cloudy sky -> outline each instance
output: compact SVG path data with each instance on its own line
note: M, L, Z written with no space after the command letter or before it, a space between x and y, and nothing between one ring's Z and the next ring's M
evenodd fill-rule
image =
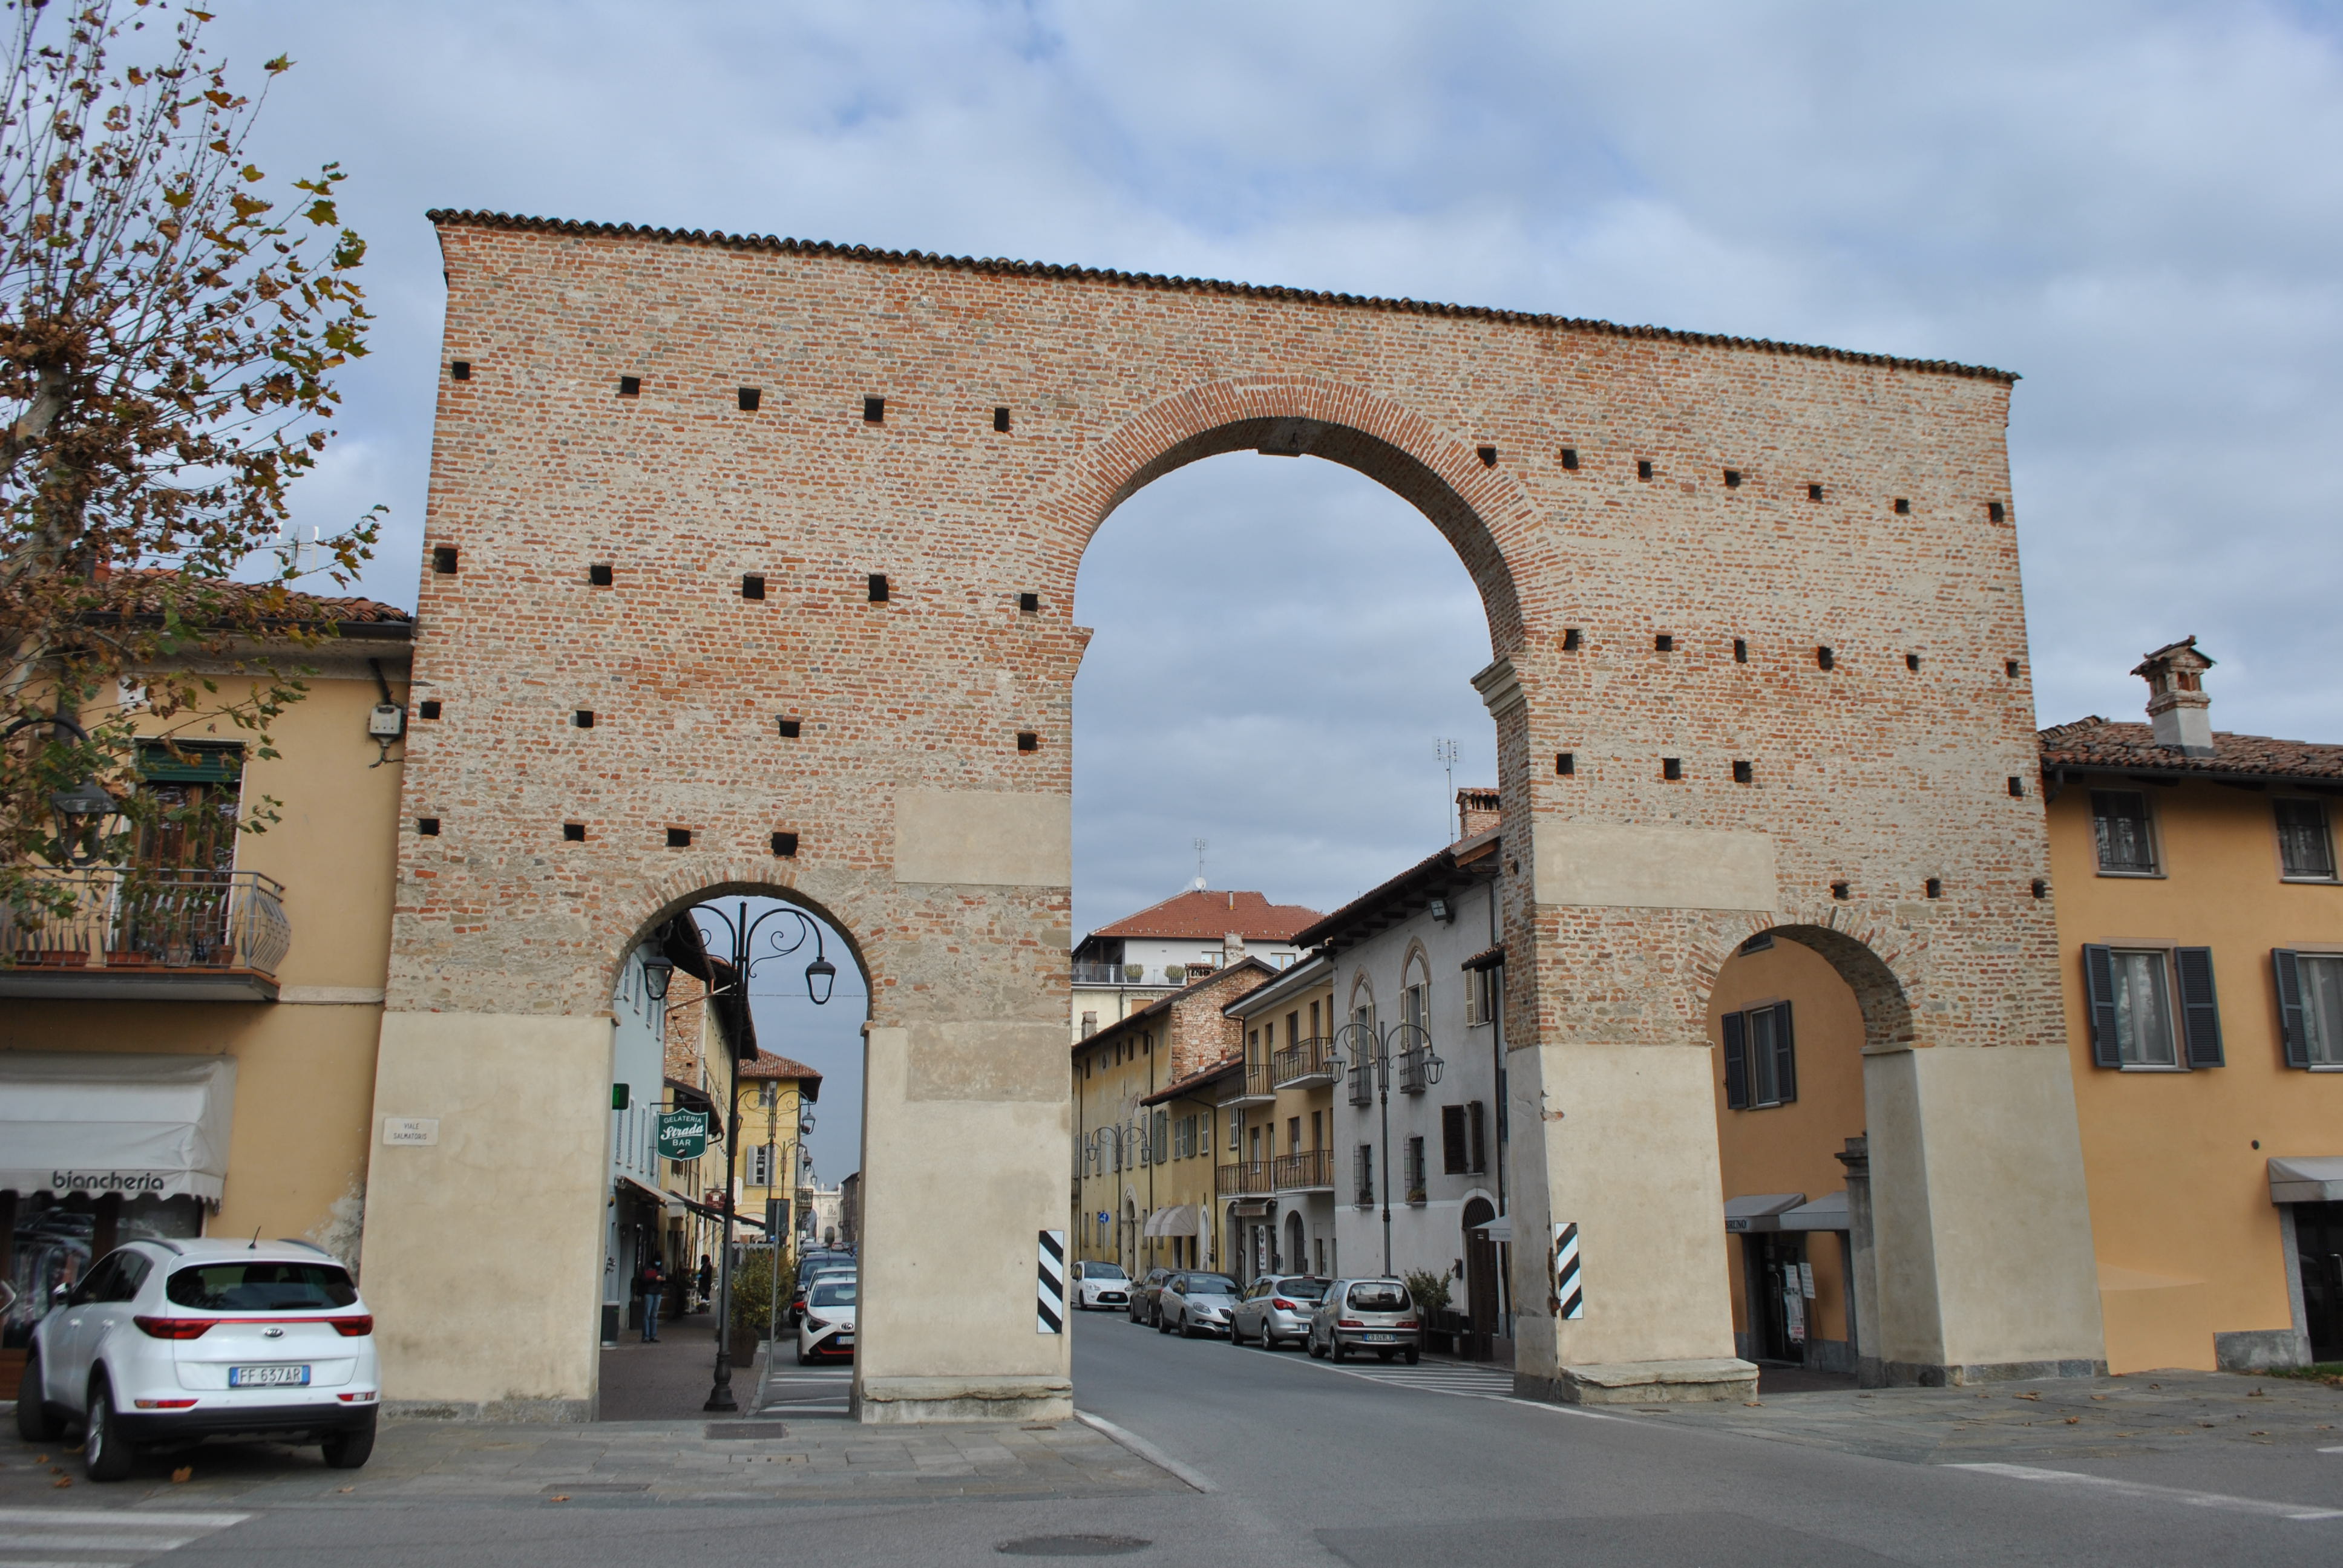
M239 59L293 55L261 136L272 171L337 157L353 174L345 209L370 240L376 353L347 375L343 440L302 499L304 520L330 527L379 500L394 521L369 592L412 603L442 300L428 206L747 231L1477 303L1996 365L2021 372L2010 436L2042 721L2139 714L2145 690L2126 673L2144 649L2193 631L2221 661L2212 683L2220 728L2343 740L2334 488L2343 368L2343 21L2316 4L781 4L217 1L219 37ZM1466 681L1489 650L1470 585L1429 527L1372 485L1330 465L1245 457L1185 469L1126 505L1085 560L1077 612L1100 632L1078 687L1077 919L1087 929L1178 889L1204 838L1211 881L1328 908L1437 844L1445 820L1435 739L1459 742L1459 781L1492 776L1491 734Z

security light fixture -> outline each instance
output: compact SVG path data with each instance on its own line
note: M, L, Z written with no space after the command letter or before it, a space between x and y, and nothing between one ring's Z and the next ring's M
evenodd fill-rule
M1451 921L1453 918L1453 912L1444 899L1435 897L1429 900L1428 912L1433 920L1443 923Z

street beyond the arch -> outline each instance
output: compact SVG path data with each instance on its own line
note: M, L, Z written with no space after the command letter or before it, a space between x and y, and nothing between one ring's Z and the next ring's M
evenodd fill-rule
M747 1567L776 1557L848 1568L994 1563L1022 1553L1189 1563L1606 1568L2007 1563L2332 1564L2343 1537L2343 1443L2326 1390L2194 1373L1998 1389L1769 1392L1755 1404L1625 1407L1600 1412L1513 1399L1508 1377L1444 1358L1394 1368L1160 1335L1116 1312L1074 1323L1078 1415L1068 1422L867 1430L837 1412L837 1372L781 1370L741 1417L529 1429L407 1424L390 1429L366 1471L348 1475L288 1452L207 1451L185 1483L161 1470L99 1497L55 1486L70 1456L0 1442L0 1562L226 1564L290 1554L353 1563L498 1568L681 1561Z

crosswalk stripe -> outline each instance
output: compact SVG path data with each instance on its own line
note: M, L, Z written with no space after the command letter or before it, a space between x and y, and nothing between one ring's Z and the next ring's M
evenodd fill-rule
M135 1564L187 1545L253 1517L247 1513L143 1513L126 1510L18 1508L0 1508L0 1533L7 1536L11 1550L0 1553L0 1568L135 1568ZM129 1558L92 1556L100 1553L129 1553Z
M0 1568L133 1568L133 1564L126 1562L106 1562L88 1559L55 1560L0 1556Z
M24 1524L65 1528L75 1524L104 1523L111 1527L169 1528L213 1531L241 1523L252 1516L244 1513L187 1513L116 1510L0 1507L0 1524Z

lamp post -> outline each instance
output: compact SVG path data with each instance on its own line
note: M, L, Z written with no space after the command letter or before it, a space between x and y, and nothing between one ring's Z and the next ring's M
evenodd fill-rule
M85 869L102 860L106 822L121 816L121 803L92 778L85 777L78 782L53 791L48 799L56 824L60 851L66 864L75 869ZM57 731L70 731L73 745L87 746L91 738L75 719L58 714L22 717L0 731L0 746L29 729L47 727L54 741ZM90 847L86 853L76 847L85 841Z
M826 958L820 924L793 908L779 904L750 919L746 900L741 900L730 920L711 904L692 911L695 916L704 911L730 936L731 967L743 1017L748 1016L749 979L757 963L795 953L810 939L818 950L804 970L809 999L820 1006L830 1000L838 970ZM717 1346L712 1389L703 1409L709 1412L733 1412L739 1407L732 1392L729 1321L736 1164L740 1119L738 1102L739 1057L737 1044L733 1049L725 1130L725 1188L718 1299ZM768 921L778 920L796 922L793 937L779 928L767 934L770 950L760 954L752 951L756 936ZM720 993L711 987L709 1003Z
M1421 1026L1403 1022L1382 1027L1367 1021L1353 1021L1336 1030L1327 1052L1328 1065L1339 1073L1344 1070L1344 1051L1347 1045L1352 1071L1373 1072L1378 1089L1381 1110L1381 1168L1383 1276L1392 1274L1389 1099L1395 1061L1404 1070L1405 1058L1420 1053L1422 1082L1427 1087L1438 1083L1444 1063L1433 1049L1430 1033Z

